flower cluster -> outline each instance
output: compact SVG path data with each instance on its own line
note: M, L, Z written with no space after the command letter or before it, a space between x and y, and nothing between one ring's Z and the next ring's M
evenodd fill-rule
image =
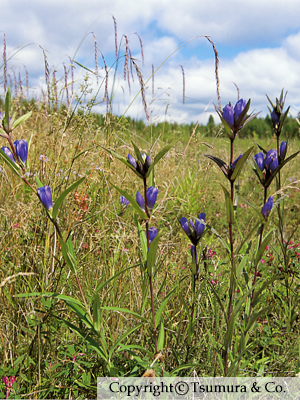
M287 148L287 142L283 141L280 146L279 157L278 156L277 150L273 149L268 151L265 157L263 152L258 153L254 157L255 161L258 167L261 171L265 170L266 174L271 175L275 170L278 166L280 161L282 161L285 159Z
M198 218L193 222L191 219L189 224L187 218L183 217L180 219L180 223L182 227L182 228L189 238L194 246L197 246L204 232L205 228L205 224L204 224L206 216L206 214L204 213L200 213ZM194 251L191 248L191 252Z
M128 155L128 163L129 165L139 177L143 178L147 177L147 173L151 164L151 159L149 155L146 155L143 151L138 158L137 160L129 154Z
M154 207L155 203L157 199L158 192L159 192L157 188L150 186L146 191L146 197L147 207L151 212ZM136 196L136 200L137 204L141 207L142 210L146 211L145 208L145 201L143 197L139 191L137 191Z
M22 139L23 140L16 140L14 143L14 148L13 150L18 160L20 161L24 164L26 164L28 152L28 145L26 141ZM4 146L1 149L15 164L16 162L15 158L12 152L8 147Z
M276 104L275 106L267 95L267 97L272 107L272 109L269 108L271 115L271 119L274 129L276 136L279 137L281 133L283 125L285 119L288 114L290 106L285 112L283 110L286 97L287 93L286 92L284 96L284 93L282 89L279 101L277 97L276 100Z
M15 376L12 376L9 378L6 376L2 378L3 381L5 385L6 389L6 400L9 397L10 393L10 391L15 381Z

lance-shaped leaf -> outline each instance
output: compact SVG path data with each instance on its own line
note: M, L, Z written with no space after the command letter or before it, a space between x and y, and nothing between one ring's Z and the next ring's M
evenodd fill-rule
M61 205L66 196L73 190L77 188L85 179L84 177L80 179L73 184L61 194L59 198L57 199L53 208L52 215L54 220L56 218L59 208Z
M30 111L19 118L13 123L13 127L12 128L14 129L29 118L31 117L32 113L32 111Z
M220 186L222 187L225 197L226 206L227 212L227 219L228 223L234 224L234 211L232 202L231 197L229 193L226 188L222 185Z
M158 336L157 345L157 349L158 351L162 351L164 347L164 341L165 333L163 321L161 321L159 334Z
M128 159L123 156L122 156L111 150L103 147L102 146L103 150L104 150L119 160L128 167L138 176L143 179L144 178L142 174L141 174L129 163Z
M144 161L142 157L141 153L139 149L135 144L136 143L131 142L135 152L137 159L138 160L139 160L142 166L144 163Z
M148 219L147 215L146 214L140 207L137 203L136 200L125 191L116 186L112 184L111 184L116 190L128 200L135 210L140 217L140 218L144 219Z
M210 159L215 162L224 174L227 179L228 177L228 170L227 166L225 162L219 158L211 155L206 155L204 156Z
M175 291L179 285L185 278L183 278L180 282L175 285L167 294L161 304L155 315L155 322L156 326L158 326L162 320L162 315L166 305L167 304L170 297Z
M101 307L99 293L95 294L93 305L93 326L96 332L100 332L101 328Z
M15 174L20 177L22 173L22 172L17 164L14 162L0 149L0 156L2 159Z
M230 181L234 182L238 177L243 167L243 166L248 158L253 149L253 146L247 150L238 161L230 178Z
M261 244L259 248L256 253L254 260L254 268L256 267L258 263L261 259L266 248L270 241L272 237L273 230L271 230L264 239Z
M77 274L77 262L72 242L71 237L68 238L67 242L64 241L62 237L58 236L61 247L64 259L66 263L74 274Z

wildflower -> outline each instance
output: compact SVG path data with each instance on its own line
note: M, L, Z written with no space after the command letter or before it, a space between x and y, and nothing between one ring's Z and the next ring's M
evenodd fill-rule
M232 163L231 168L232 172L234 170L237 163L242 156L244 154L242 154Z
M158 192L159 192L157 188L151 186L147 189L146 194L147 206L149 210L152 210L155 204L157 197ZM141 209L145 211L145 202L143 197L139 191L137 191L136 197L136 201L141 208Z
M280 160L284 160L286 154L287 148L287 143L286 141L282 141L281 143L279 152Z
M135 160L129 153L128 156L128 162L133 169L135 170L136 174L142 178L145 178L147 174L149 168L151 164L151 159L149 155L147 155L143 152L141 153L140 153L142 161L144 162L142 162L138 159L139 160Z
M194 246L198 246L197 245L200 239L204 232L205 226L206 225L202 222L205 222L206 214L204 213L200 213L198 218L194 223L191 219L189 224L188 220L184 217L180 218L180 223L182 227L182 228L189 238Z
M261 152L259 153L255 155L254 154L254 158L258 167L259 167L262 172L264 168L264 154Z
M15 159L11 151L8 147L4 146L0 149L14 162L15 162Z
M49 161L48 157L44 155L40 155L39 158L40 161L48 162ZM73 173L75 173L74 170Z
M264 163L265 169L270 171L272 173L278 166L278 155L276 150L269 150L266 155L266 157Z
M16 152L17 157L25 164L27 160L28 150L28 146L26 141L24 140L16 140L14 143L14 145Z
M149 235L149 244L151 244L151 243L155 238L157 235L157 228L155 227L151 227L151 229L150 227L148 231Z
M10 390L12 387L15 381L15 376L12 376L9 378L6 376L2 378L3 381L6 387L6 399L8 398L10 394Z
M45 186L37 189L37 193L44 207L48 210L52 209L53 207L52 196L51 189L49 186Z
M125 209L129 204L129 200L124 197L126 196L120 196L120 200L121 206L122 207Z
M227 123L231 129L235 132L235 136L239 130L243 127L243 124L237 124L238 121L240 116L244 110L246 106L246 101L242 99L240 99L236 104L234 108L232 107L230 103L223 108L222 117Z
M262 214L265 218L266 220L269 215L273 206L273 197L269 197L267 201L262 208L261 212Z

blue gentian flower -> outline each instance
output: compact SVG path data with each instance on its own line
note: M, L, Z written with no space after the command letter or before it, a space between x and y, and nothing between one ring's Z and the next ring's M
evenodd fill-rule
M52 195L51 189L49 186L45 186L37 189L37 193L44 207L48 210L52 209L53 208Z
M0 148L2 149L1 150L15 163L15 159L11 151L8 147L4 146Z
M157 235L157 228L155 227L151 227L151 229L150 227L148 231L149 235L149 246L153 240L154 240ZM145 234L146 236L146 233Z
M131 167L133 167L136 172L137 175L143 178L147 176L146 175L151 164L151 159L149 155L147 155L143 152L141 153L141 157L143 161L143 163L142 164L140 160L135 160L129 153L128 156L128 161Z
M287 143L286 141L282 141L280 147L279 153L281 160L284 160L286 153L287 147Z
M264 154L261 152L255 155L254 156L255 161L257 165L260 169L262 172L264 168Z
M269 197L267 201L262 208L261 212L262 214L265 218L266 220L269 215L273 206L273 197Z
M126 196L120 196L120 202L122 207L125 208L129 205L129 200L124 197Z
M227 123L230 127L233 126L234 122L234 113L233 108L230 103L224 107L223 110L223 115L222 113L223 118Z
M205 224L202 222L205 222L206 214L204 213L200 213L198 218L194 223L191 219L189 224L187 218L183 217L180 219L180 223L182 227L182 228L189 238L194 246L197 246L198 243L205 230Z
M25 164L27 160L28 150L28 146L26 141L24 140L16 140L14 143L14 145L16 152L17 157Z
M236 104L234 108L234 122L236 123L238 119L243 111L246 105L246 101L242 99L240 99Z
M265 169L270 171L272 173L278 166L278 157L277 150L272 149L267 152L266 157L264 163Z
M151 210L154 208L155 203L157 199L158 189L152 186L148 188L146 192L147 204L148 209ZM136 200L137 204L141 207L141 209L145 211L145 202L143 197L139 191L137 191L136 196Z
M243 155L242 153L237 159L233 162L231 167L232 171L234 170L236 165L239 160Z

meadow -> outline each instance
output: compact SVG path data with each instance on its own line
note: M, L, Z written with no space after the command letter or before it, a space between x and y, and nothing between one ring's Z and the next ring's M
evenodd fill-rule
M105 376L192 376L296 376L300 370L299 327L299 264L300 260L299 215L299 123L288 116L281 127L280 140L286 140L289 124L296 126L270 183L264 181L269 171L262 175L253 156L265 149L278 149L278 136L271 126L261 134L243 135L243 129L256 123L254 119L242 128L235 126L239 133L233 138L225 122L217 121L207 129L194 125L191 131L179 125L168 130L167 125L134 127L129 119L108 113L103 117L90 112L90 104L83 103L77 112L63 104L32 101L13 96L10 104L7 92L3 105L1 146L7 146L7 133L11 141L25 139L29 145L25 162L17 160L11 162L1 152L0 277L0 398L96 398L96 377ZM142 207L136 197L137 190L143 195L150 186L159 189L155 205ZM53 207L37 195L37 188L51 187ZM23 115L28 115L12 130L8 116L15 113L15 121ZM274 197L272 211L260 212L270 196ZM145 170L141 172L127 159L129 153ZM150 239L150 225L157 228L158 235ZM248 155L235 164L236 174L232 162L241 154ZM194 228L201 221L201 234L196 234ZM131 200L129 204L120 201L121 194ZM194 222L184 227L184 217ZM151 163L146 165L145 155L150 155ZM206 213L205 222L200 218L199 213Z

